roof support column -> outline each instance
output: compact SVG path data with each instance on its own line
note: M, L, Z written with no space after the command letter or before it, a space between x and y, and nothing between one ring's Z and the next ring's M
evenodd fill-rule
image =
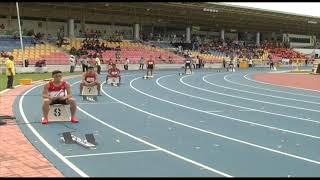
M258 46L259 48L260 44L260 32L257 32L256 35L256 46Z
M74 38L74 19L69 19L68 22L68 32L69 38Z
M49 18L46 18L45 23L45 33L48 34L49 33L48 29L50 28L48 27L50 23L49 20Z
M276 39L276 35L275 32L272 32L272 33L271 37L275 40Z
M85 17L83 16L80 21L80 29L83 34L84 34L86 30L85 23Z
M191 29L192 28L188 27L186 29L186 43L191 43Z
M140 26L137 22L135 25L134 23L134 40L140 40Z
M220 32L220 37L223 42L224 42L225 38L225 30L223 28Z

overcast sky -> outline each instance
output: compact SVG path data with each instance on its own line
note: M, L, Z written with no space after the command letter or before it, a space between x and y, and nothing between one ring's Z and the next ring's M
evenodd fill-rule
M315 16L320 18L320 2L318 3L314 2L308 3L309 2L303 3L290 3L292 2L284 3L270 2L264 3L260 2L252 3L240 3L234 2L236 3L229 2L224 4L230 4L240 6L244 6L262 9L279 11L291 13L304 15L311 16Z

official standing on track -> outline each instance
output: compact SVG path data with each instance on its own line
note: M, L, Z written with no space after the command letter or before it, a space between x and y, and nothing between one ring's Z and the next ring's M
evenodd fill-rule
M7 88L13 89L14 88L13 85L14 77L16 73L15 71L15 67L14 58L13 56L8 56L10 57L6 60L5 65L6 63L6 67L7 83Z

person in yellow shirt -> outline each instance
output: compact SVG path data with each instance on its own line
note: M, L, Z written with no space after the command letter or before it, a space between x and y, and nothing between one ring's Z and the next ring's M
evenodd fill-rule
M15 74L15 65L13 60L14 60L13 56L9 56L9 60L8 58L5 63L6 65L6 74L8 78L7 84L7 88L13 89L13 82Z

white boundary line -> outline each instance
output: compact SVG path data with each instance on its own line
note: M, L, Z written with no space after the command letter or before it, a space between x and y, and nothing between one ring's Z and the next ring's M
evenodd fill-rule
M216 113L214 112L218 113L222 112L220 113L225 112L229 112L242 111L256 111L254 110L249 110L245 109L243 110L239 109L241 110L228 110L230 111L226 110L220 110L212 111L208 111L206 112L211 112Z
M276 86L284 87L294 89L304 90L316 92L320 92L320 91L311 89L301 88L289 86L275 84L264 82L251 79L245 76L250 75L248 74L244 76L244 78L250 81L257 82L255 83L265 84L269 85Z
M55 149L41 136L38 132L29 122L24 112L22 103L24 99L24 96L30 92L32 90L44 84L40 84L33 87L25 92L20 99L19 104L19 109L23 119L31 131L46 147L61 160L73 170L82 177L89 177L89 176L67 159ZM40 121L40 118L39 119Z
M122 154L138 153L143 152L148 152L161 151L158 149L150 149L146 150L138 150L126 151L114 152L102 153L86 154L77 155L65 156L67 158L84 157L94 156L107 155Z
M263 113L275 115L279 116L286 117L294 119L299 119L299 120L311 122L319 124L320 122L320 121L313 120L304 118L300 118L298 117L292 116L276 113L271 112L267 111L265 111L257 109L250 108L242 106L238 106L233 104L230 104L222 102L209 99L203 98L200 97L187 94L170 89L166 87L165 87L159 83L157 83L159 86L170 91L171 91L185 95L191 97L207 101L230 106L235 107L236 107L252 111L255 111ZM183 78L188 77L189 76L183 76L185 77L180 78L180 82L185 85L190 87L193 88L208 92L216 94L222 94L224 93L219 93L215 91L213 91L198 87L188 84L183 81Z
M303 133L292 131L285 129L275 127L257 123L252 122L239 119L214 113L213 113L195 108L194 108L180 104L165 100L151 95L141 91L136 88L132 86L132 82L138 79L134 79L130 82L130 86L136 91L140 93L155 99L171 104L196 111L207 114L220 117L229 119L231 120L249 124L259 126L266 128L272 129L276 130L290 133L307 137L311 138L320 139L320 137ZM186 95L185 93L177 92L179 91L171 90L178 93ZM163 76L157 79L157 81L160 79L170 75L165 75L167 76ZM203 99L204 100L205 98L198 97L199 99ZM192 96L194 97L196 97L197 96ZM189 95L191 96L193 95Z
M5 89L5 90L0 91L0 94L2 94L8 91L9 91L9 89Z
M21 115L23 119L27 124L28 127L31 131L46 147L54 154L78 174L83 177L89 177L89 176L76 166L68 160L60 153L49 144L38 132L29 122L29 121L26 117L23 108L22 103L24 99L24 96L30 92L34 89L45 84L47 82L45 82L31 88L24 93L23 94L20 99L19 102L19 108ZM69 79L73 78L76 78L77 76L76 77L72 77ZM134 76L132 75L126 75L129 76Z
M209 134L220 137L226 139L244 144L269 151L280 154L297 159L313 163L320 165L320 162L310 159L295 155L288 153L283 152L269 148L255 144L240 140L226 136L220 134L214 133L210 131L205 130L195 127L172 120L168 118L163 117L149 112L142 110L136 107L130 105L113 97L106 93L102 90L103 93L110 98L121 103L122 104L126 106L141 112L152 116L169 122L176 124L192 129Z
M212 168L208 166L195 161L182 156L165 149L153 144L146 141L142 139L128 133L117 128L112 126L96 117L83 110L82 108L78 107L76 108L80 110L80 111L93 119L110 128L116 131L140 142L150 146L154 148L164 152L175 157L190 163L205 169L212 172L219 174L226 177L233 177L230 175L225 173L218 170ZM101 88L102 93L103 93L107 96L116 101L119 102L119 101L110 96ZM106 82L104 82L100 85L102 85ZM137 77L140 78L142 77ZM76 84L75 82L74 84Z
M239 99L242 99L250 101L258 102L266 104L270 104L279 106L286 107L294 109L306 110L307 111L316 112L320 113L320 110L318 110L306 108L299 107L287 105L281 104L265 101L258 100L254 99L248 98L237 96L227 94L223 93L219 93L217 92L215 93L220 94L222 95L231 97ZM205 83L210 84L214 86L216 85L206 80L206 77L210 75L207 75L202 78L202 79Z
M261 89L267 91L278 92L282 93L289 94L297 96L302 96L316 98L320 98L320 96L304 95L306 94L293 93L284 91L269 89L258 87L245 84L237 83L233 81L227 79L228 76L233 75L231 74L228 75L223 78L228 82L231 83L238 85L249 87L257 89Z
M102 103L103 102L99 103L78 103L76 104L87 105L97 105L110 104L116 104L119 102L106 102Z
M46 147L50 150L61 159L62 158L64 162L68 165L74 167L71 169L75 168L79 170L78 173L82 172L81 175L81 176L86 177L88 176L66 159L57 151L49 144L43 138L30 124L27 124L30 129L38 138L42 143L46 145ZM39 86L43 85L41 84L30 89L24 93L19 102L19 108L25 122L29 122L26 117L22 108L22 103L24 96L32 90ZM320 162L312 160L298 156L289 154L288 153L284 153L280 151L269 149L275 152L299 159L318 164L320 164ZM102 92L107 96L114 100L115 100L130 107L130 105L124 103L110 96L104 92L103 88L102 87ZM94 119L99 120L88 113L82 110L82 112L86 114ZM254 145L253 144L245 142L242 143ZM270 148L261 147L260 148L264 149L268 149ZM226 174L225 175L225 176L229 177L233 177ZM101 123L106 125L107 124L102 121ZM204 169L206 169L211 168L206 166L204 167L208 167ZM182 123L175 122L181 125ZM138 109L136 108L132 107L135 109ZM135 139L134 135L133 138ZM130 135L129 135L130 137L132 136ZM260 147L257 145L256 145L256 146ZM206 130L201 130L204 131Z
M233 90L235 91L244 92L246 93L259 95L269 97L281 99L291 100L294 101L307 103L320 105L320 103L318 102L308 101L291 98L288 98L284 97L271 95L265 94L249 91L237 89L230 87L228 87L220 85L214 83L210 83L215 86L220 87L227 89ZM215 75L216 74L212 74L205 76L207 77ZM225 77L224 75L224 79L225 81Z

